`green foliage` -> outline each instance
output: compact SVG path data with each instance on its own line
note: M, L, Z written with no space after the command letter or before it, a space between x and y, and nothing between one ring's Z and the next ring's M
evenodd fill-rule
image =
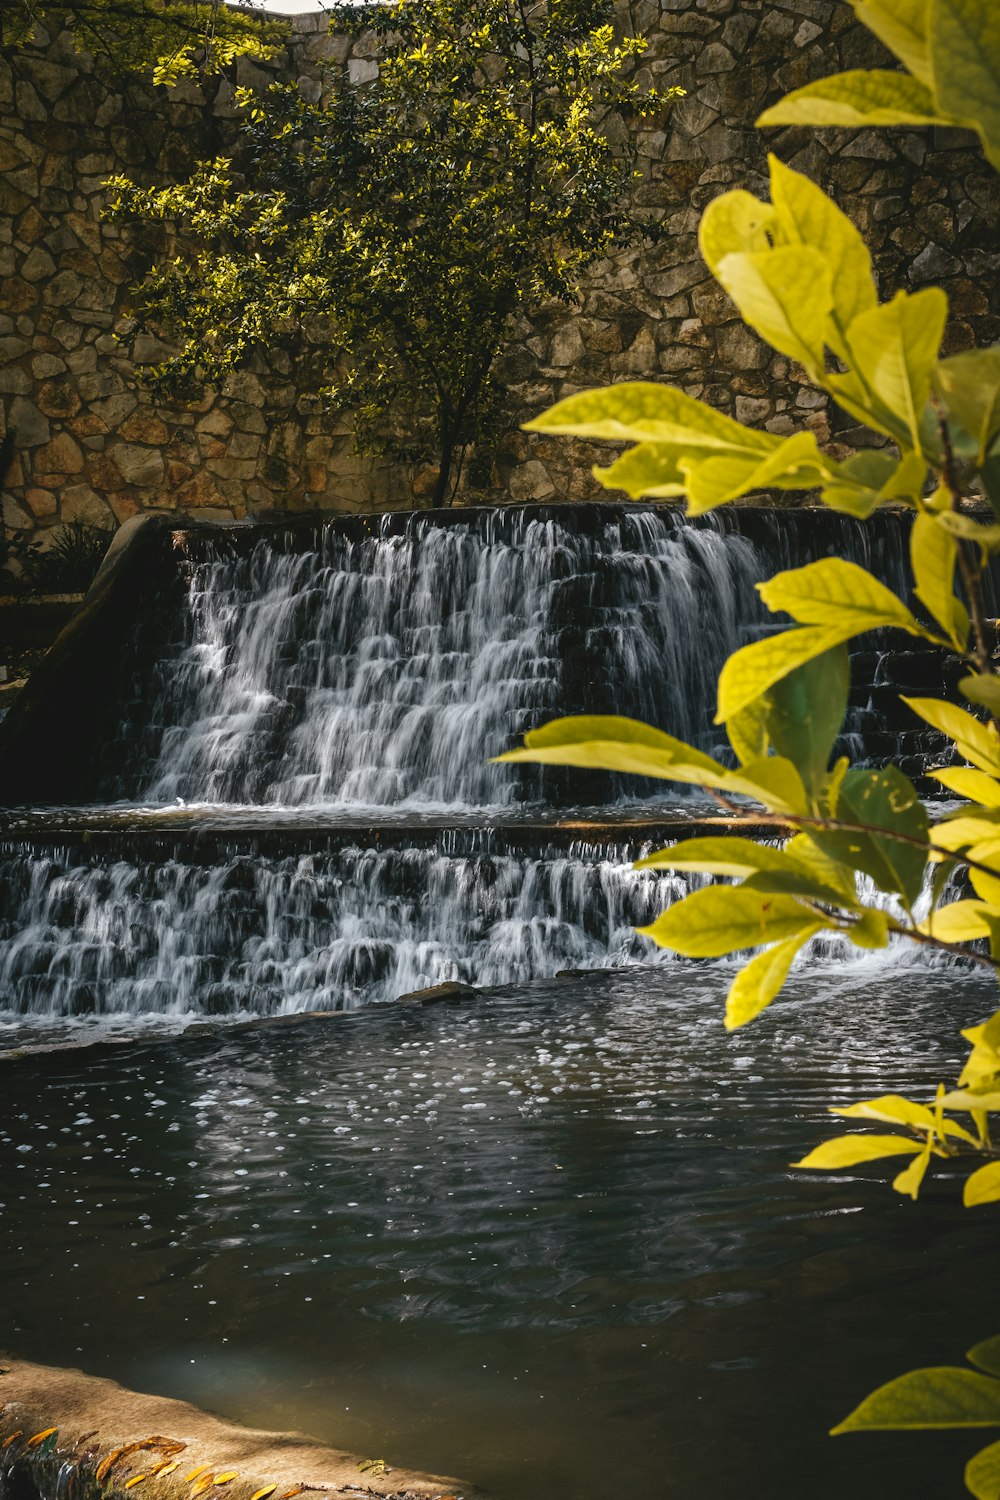
M939 358L949 307L938 287L879 301L867 250L849 219L807 179L772 157L769 204L742 190L725 193L705 211L700 235L703 257L751 327L872 433L874 446L835 462L806 431L782 438L744 428L705 404L658 384L640 383L570 397L530 424L533 430L634 444L596 477L635 496L687 496L689 513L705 512L758 488L814 491L822 504L863 519L889 500L911 508L914 598L902 600L860 566L834 557L781 573L758 588L765 605L793 623L733 653L720 673L716 722L726 726L738 771L643 725L622 720L568 719L536 729L510 757L645 772L703 786L729 815L734 836L689 840L640 860L639 866L694 871L712 879L641 930L657 943L690 958L757 949L730 984L724 1024L733 1029L754 1019L777 998L799 951L818 932L838 932L863 949L902 939L959 954L1000 974L1000 684L981 604L983 571L1000 550L1000 527L965 502L985 494L1000 520L1000 347ZM1000 33L982 0L852 0L860 17L893 49L910 73L851 73L799 90L762 117L762 124L962 124L977 129L992 162L1000 167ZM1000 1203L1000 1152L991 1142L990 1115L1000 1112L1000 1010L987 1022L964 1033L972 1048L957 1085L926 1102L889 1094L831 1111L866 1127L824 1141L794 1165L799 1169L842 1172L905 1157L891 1186L915 1200L933 1162L968 1165L962 1198L969 1207ZM934 698L904 698L913 713L945 738L957 763L933 774L964 803L931 824L912 783L897 767L857 771L832 758L847 702L846 642L876 628L931 642L966 666L958 686L974 712ZM875 1391L835 1431L1000 1425L1000 1338L976 1346L969 1357L981 1370L933 1369L912 1372ZM980 1500L1000 1496L1000 1441L977 1453L966 1469L966 1486ZM895 899L888 911L866 901L861 876ZM963 872L972 892L955 901L944 894L954 873ZM762 825L788 841L782 850L753 843Z
M636 166L631 147L616 149L602 127L608 112L662 112L667 96L646 92L627 79L646 44L613 36L611 0L563 0L544 9L500 0L397 0L377 10L335 12L338 29L373 27L383 35L377 80L353 86L341 71L330 73L321 101L309 102L294 85L273 86L262 98L240 93L242 140L236 160L203 162L187 183L150 191L122 178L112 183L116 218L175 221L184 231L186 249L148 274L136 309L145 325L173 340L179 352L150 373L159 386L181 392L224 379L229 371L270 344L294 346L303 325L316 340L314 368L298 372L322 389L332 406L353 413L359 447L437 463L436 503L450 497L467 446L488 441L509 419L492 368L515 313L548 299L572 302L583 269L641 229L628 204Z
M23 580L31 591L41 593L84 592L89 587L113 539L115 529L89 525L81 522L69 522L60 527L51 540L51 545L43 551L37 540L29 540L26 545L13 547Z
M243 57L264 61L275 55L289 28L265 12L260 0L243 0L241 9L234 9L223 0L73 0L0 0L0 53L8 54L30 42L42 26L49 32L70 29L79 50L92 54L101 65L118 72L150 74L154 83L170 86L184 79L218 72Z

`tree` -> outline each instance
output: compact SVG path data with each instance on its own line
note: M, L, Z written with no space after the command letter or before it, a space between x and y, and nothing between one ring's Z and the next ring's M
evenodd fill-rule
M146 276L135 309L144 326L172 340L179 352L149 373L158 388L182 394L214 382L273 343L295 346L303 324L313 336L312 366L298 369L335 407L353 413L358 447L437 463L433 503L445 503L457 485L465 451L498 430L504 396L491 372L515 314L548 298L572 303L582 270L641 228L627 206L635 166L630 146L616 147L602 128L610 111L660 111L667 97L641 89L626 76L646 45L636 38L614 39L610 0L552 0L546 9L520 0L395 0L388 5L334 12L333 26L352 32L372 29L383 42L377 79L357 85L331 71L321 101L306 100L295 85L272 86L262 98L241 92L242 137L236 158L201 163L189 182L152 191L116 178L112 211L119 218L167 221L178 226L186 247Z
M100 63L119 72L151 73L154 83L168 85L206 73L217 72L244 56L261 60L272 56L288 30L286 25L264 15L261 0L246 0L238 10L220 0L72 0L0 0L0 55L10 58L37 34L39 27L56 32L69 29L79 50L93 55Z
M882 948L895 936L964 958L1000 976L1000 680L984 613L981 582L990 558L1000 554L1000 346L938 358L949 309L944 291L932 287L879 302L866 246L848 218L809 180L771 157L769 203L737 190L712 202L699 229L702 255L749 325L790 359L883 445L834 462L807 430L784 438L749 429L667 385L636 383L570 397L529 425L531 429L635 444L596 477L632 496L687 497L689 513L703 513L758 489L813 490L827 506L862 519L891 501L912 509L913 608L856 564L834 557L781 573L758 587L766 606L791 617L794 626L734 652L719 678L717 723L725 724L736 766L728 766L644 723L616 717L576 717L544 725L503 759L604 768L700 785L730 814L732 836L689 839L640 860L640 866L696 871L733 880L699 888L642 930L658 944L695 958L758 949L730 986L724 1024L732 1029L753 1020L777 997L799 952L816 932L838 932L859 948ZM993 164L1000 165L1000 42L980 0L852 0L860 16L891 46L910 73L846 74L798 90L757 123L858 124L958 123L976 129ZM872 1161L896 1160L895 1191L916 1199L932 1162L969 1162L963 1200L970 1206L1000 1202L1000 1151L989 1122L1000 1110L1000 1010L965 1035L972 1048L957 1084L924 1101L886 1094L832 1112L877 1128L828 1139L794 1165L808 1170L837 1170ZM956 657L965 670L957 686L972 710L935 698L904 698L918 718L942 735L950 750L933 776L963 804L932 823L911 781L897 768L851 770L845 757L829 764L848 704L848 640L873 628L903 631ZM1000 1338L968 1351L974 1367L911 1371L867 1397L834 1432L916 1427L1000 1427ZM977 1500L996 1500L1000 1490L1000 1441L971 1458L964 1478ZM877 909L859 892L859 874L894 899L894 910ZM763 824L787 843L778 850L746 836ZM957 874L969 893L952 900L946 887Z

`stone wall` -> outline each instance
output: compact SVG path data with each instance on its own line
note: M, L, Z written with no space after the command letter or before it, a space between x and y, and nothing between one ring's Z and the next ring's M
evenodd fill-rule
M275 509L408 507L428 489L429 474L357 459L346 426L321 414L316 398L298 393L286 368L243 372L195 408L156 406L135 382L133 365L116 336L143 254L101 217L105 176L123 169L150 182L181 173L193 157L224 149L232 128L232 87L222 80L207 99L186 84L168 98L106 88L64 38L42 39L0 75L0 373L4 422L16 435L16 454L3 491L7 529L52 531L61 520L117 523L143 509L223 519ZM767 149L816 178L853 215L874 253L883 296L933 280L947 286L952 305L949 350L1000 340L1000 191L971 138L957 132L754 131L754 116L788 89L837 69L886 61L843 0L634 0L621 6L622 24L649 38L645 70L661 86L680 83L689 91L663 121L642 127L640 205L662 218L669 234L655 247L625 252L593 269L576 312L555 305L515 328L500 370L525 418L570 392L627 378L668 380L751 423L782 433L806 422L822 441L854 440L847 420L743 326L697 255L696 224L707 202L734 185L765 193ZM489 491L463 488L464 500L586 499L600 493L589 466L608 451L514 432L504 442ZM371 37L349 44L320 32L321 18L301 17L280 70L315 91L324 55L362 82L378 70ZM157 357L153 342L141 338L131 352L138 362ZM243 65L248 81L267 81L260 69Z

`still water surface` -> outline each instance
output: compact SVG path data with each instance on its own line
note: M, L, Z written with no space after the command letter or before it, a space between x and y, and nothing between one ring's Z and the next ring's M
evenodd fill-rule
M897 1088L926 1092L957 1069L956 1031L994 1008L989 983L962 971L883 968L878 957L847 969L806 969L768 1019L731 1038L720 1027L724 975L710 967L594 974L484 995L471 1004L361 1011L286 1031L265 1029L4 1063L0 1148L0 1345L14 1354L112 1376L135 1388L182 1396L252 1424L297 1427L373 1456L467 1476L505 1500L809 1496L811 1500L961 1493L960 1461L976 1443L949 1435L828 1439L823 1435L873 1384L916 1363L956 1360L974 1340L1000 1328L995 1272L996 1210L963 1213L957 1181L938 1177L918 1207L891 1194L878 1168L831 1178L789 1173L786 1165L832 1130L823 1106Z

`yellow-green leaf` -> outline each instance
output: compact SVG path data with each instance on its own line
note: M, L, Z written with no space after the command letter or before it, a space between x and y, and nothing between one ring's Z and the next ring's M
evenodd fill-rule
M914 574L916 595L939 624L957 653L964 653L968 639L970 623L967 611L955 594L954 581L958 547L956 539L929 514L922 512L915 517L910 540L911 561Z
M970 801L982 803L988 807L1000 809L1000 783L995 779L984 772L967 767L954 767L927 773L934 779L941 783L945 788Z
M525 735L525 748L507 752L495 758L500 761L526 761L605 769L697 783L704 772L725 776L729 774L716 760L691 746L653 727L623 716L600 716L580 715L557 719Z
M870 908L863 912L851 925L848 930L848 936L854 946L863 949L881 949L889 945L889 920L885 912Z
M748 704L727 720L726 727L728 738L741 766L766 756L770 747L767 731L767 723L769 712L769 700L766 695Z
M992 723L985 724L958 707L934 698L913 698L902 696L902 700L922 719L954 742L960 754L977 767L992 775L1000 775L1000 735Z
M821 626L790 630L756 641L732 654L724 664L718 683L718 705L715 723L724 723L763 695L778 681L799 667L842 643L854 627Z
M963 352L939 362L936 372L936 385L947 407L949 417L956 420L976 445L976 463L980 466L985 462L990 445L1000 431L1000 344L991 348Z
M738 189L723 194L713 200L704 211L699 226L699 249L711 272L715 275L719 264L726 255L733 253L754 253L766 251L772 243L777 220L775 209L744 190Z
M793 897L757 893L742 887L716 885L698 890L668 908L649 926L637 929L640 933L653 939L659 946L669 948L688 957L718 957L738 950L782 941L817 925L817 913Z
M993 840L1000 830L1000 808L982 807L968 812L960 811L956 814L946 816L931 829L930 838L936 848L951 851L966 850L978 843Z
M757 331L776 350L798 361L815 377L822 371L827 317L833 305L832 275L828 263L819 251L802 246L778 248L754 253L734 253L723 257L714 273L737 306L745 322Z
M688 508L691 514L702 514L753 491L769 489L790 490L807 490L819 487L832 473L831 465L819 451L813 432L807 430L788 437L772 453L762 456L709 457L681 464L686 473Z
M985 902L1000 909L1000 838L995 838L981 843L977 843L968 850L968 858L979 866L986 866L990 873L983 869L970 867L969 876L977 896Z
M988 159L1000 171L1000 33L994 6L979 0L933 0L929 7L929 54L933 71L932 88L939 111L958 123L965 123L979 133Z
M856 770L845 775L836 800L835 818L855 827L836 831L815 831L811 837L830 856L871 877L882 891L900 893L911 906L921 893L928 852L928 818L913 785L894 765L879 771Z
M829 1107L830 1113L847 1118L861 1118L906 1125L921 1130L930 1130L934 1128L935 1116L930 1108L899 1095L889 1094L848 1106Z
M860 314L846 332L847 361L862 382L899 421L911 447L922 449L921 422L928 400L948 312L947 296L940 288L932 287L914 293L898 292L892 301ZM827 382L835 392L841 383L836 376Z
M910 1372L884 1385L871 1394L833 1431L834 1435L850 1431L972 1427L1000 1425L1000 1382L973 1371L951 1367L933 1367Z
M994 1112L1000 1110L1000 1092L996 1091L977 1092L966 1089L958 1089L949 1092L942 1097L941 1103L944 1108L955 1110L963 1110L971 1113L982 1112Z
M783 985L795 958L806 942L817 932L823 930L824 924L819 922L804 928L792 937L769 948L749 961L736 976L728 993L724 1025L730 1030L739 1028L760 1014L775 998Z
M993 674L973 673L962 678L959 682L959 689L967 700L987 709L995 716L1000 714L1000 678Z
M634 868L662 868L697 871L724 876L741 877L765 870L795 871L808 878L810 871L791 857L783 850L748 839L734 836L710 836L681 841L674 845L655 852L636 861Z
M786 611L798 624L836 629L840 632L839 640L877 628L898 628L918 636L926 636L927 632L894 593L859 565L842 558L825 558L799 568L784 571L756 587L771 612Z
M993 925L1000 916L1000 911L975 900L961 900L938 909L920 924L920 930L942 941L959 943L991 936Z
M667 498L684 495L686 486L686 471L681 462L688 454L685 446L662 443L642 442L628 451L608 466L596 466L591 470L594 476L606 489L620 489L634 499L646 496L657 498Z
M758 118L757 125L763 127L779 125L837 126L855 129L890 125L915 126L947 123L936 113L930 90L916 79L897 72L873 69L848 71L821 79L790 92Z
M801 1160L791 1165L797 1168L816 1170L832 1170L859 1165L891 1156L919 1153L923 1148L921 1143L898 1135L879 1135L858 1133L834 1138L822 1143Z
M784 755L798 767L804 783L814 802L818 802L827 778L831 753L842 728L847 709L850 681L848 654L845 645L839 645L780 678L772 686L768 694L767 732L770 741L779 755Z
M966 1358L973 1364L988 1374L1000 1377L1000 1336L993 1336L976 1344L973 1348L967 1351Z
M996 1442L982 1449L970 1459L966 1466L964 1476L966 1487L977 1500L997 1500L1000 1495L1000 1442Z
M965 1183L963 1191L963 1202L966 1207L976 1206L1000 1200L1000 1162L991 1162L972 1173Z
M769 155L772 202L788 243L813 247L822 254L831 268L833 303L827 340L837 353L844 353L843 333L858 315L878 304L870 255L858 230L830 198L806 176L787 167L775 155Z
M525 425L527 430L613 441L665 443L692 453L700 450L722 452L732 450L765 453L780 445L782 439L769 433L745 427L711 407L670 386L652 382L627 382L570 396Z
M931 1155L931 1147L929 1143L920 1154L900 1173L893 1180L892 1185L893 1189L903 1195L909 1196L915 1201L917 1197L929 1164Z
M915 78L929 85L931 78L930 64L928 59L927 0L851 0L859 20L881 40L895 55Z

